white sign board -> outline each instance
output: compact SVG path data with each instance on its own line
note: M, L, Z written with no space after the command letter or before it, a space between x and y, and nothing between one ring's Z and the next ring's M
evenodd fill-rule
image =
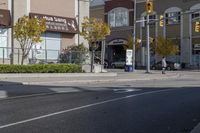
M126 52L126 65L132 65L133 54L133 50L129 49L127 49Z

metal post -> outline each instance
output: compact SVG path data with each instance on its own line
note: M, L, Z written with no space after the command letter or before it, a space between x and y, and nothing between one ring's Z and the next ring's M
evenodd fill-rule
M78 0L78 25L80 31L80 0ZM80 33L78 31L78 46L80 43Z
M133 24L133 29L134 27L133 32L133 55L132 59L133 73L135 69L135 64L136 56L135 58L136 54L135 46L136 44L136 1L138 0L134 0L134 7L133 12L134 10L134 14L133 19L134 17Z
M14 33L14 0L12 0L11 5L11 10L12 18L12 22L11 27L12 25L11 32L11 53L10 60L10 64L14 64L14 35L13 37Z
M149 38L150 34L149 27L149 15L147 15L147 60L146 69L146 73L150 73L150 42Z

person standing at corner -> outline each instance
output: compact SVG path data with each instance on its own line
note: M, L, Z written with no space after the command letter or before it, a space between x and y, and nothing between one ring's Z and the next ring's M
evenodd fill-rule
M163 55L162 62L162 74L165 74L166 67L167 67L166 59Z

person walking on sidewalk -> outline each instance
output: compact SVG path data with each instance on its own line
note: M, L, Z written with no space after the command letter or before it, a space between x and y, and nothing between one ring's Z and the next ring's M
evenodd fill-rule
M162 62L162 74L165 74L166 67L167 67L166 59L163 55Z

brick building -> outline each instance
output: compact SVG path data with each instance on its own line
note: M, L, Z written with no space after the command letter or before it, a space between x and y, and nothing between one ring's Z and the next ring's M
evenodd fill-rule
M164 22L164 26L162 27L159 26L159 21L154 22L150 26L150 37L155 38L160 35L170 39L174 41L179 47L180 51L177 55L169 57L166 59L171 61L183 63L187 66L197 67L200 62L200 33L195 31L195 24L200 21L200 0L154 0L154 13L150 17L150 19L155 20L159 19L160 15L163 15L166 19ZM134 0L105 0L103 5L98 5L104 8L105 21L111 26L112 30L112 34L106 40L108 52L107 50L107 57L111 61L115 60L114 57L118 59L125 56L122 46L127 40L127 36L132 33L133 29L132 24L133 26L133 10ZM137 64L141 66L145 66L146 60L146 22L136 23L136 37L142 40L141 44L141 48L136 57ZM136 11L137 17L136 15L137 20L144 20L144 22L146 18L145 5L145 0L137 0L136 7ZM151 62L161 59L152 54L151 57ZM96 8L90 7L94 10ZM171 19L167 18L170 17Z

